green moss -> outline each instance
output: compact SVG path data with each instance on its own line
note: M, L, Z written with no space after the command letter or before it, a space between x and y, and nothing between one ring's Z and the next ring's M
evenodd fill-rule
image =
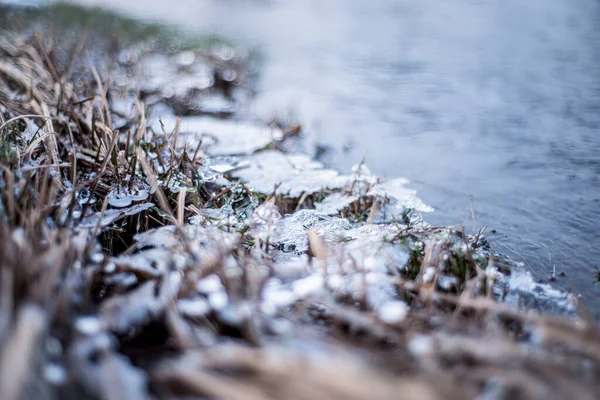
M0 5L0 30L11 31L36 30L41 26L49 27L59 36L76 32L90 32L93 37L118 39L119 45L129 45L150 40L156 41L167 49L174 51L179 50L208 48L222 44L232 45L232 42L213 35L196 35L190 34L175 26L133 19L122 14L97 7L86 7L64 3L57 3L44 7L17 7L5 5Z

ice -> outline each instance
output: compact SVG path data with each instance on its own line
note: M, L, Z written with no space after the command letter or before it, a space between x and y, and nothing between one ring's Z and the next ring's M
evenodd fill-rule
M298 300L297 295L291 289L290 285L283 285L279 279L272 278L265 285L262 292L262 300L263 298L262 308L264 313L271 315L275 314L279 309L287 307L291 305Z
M164 249L157 248L159 249L147 249L137 253L125 255L121 255L113 258L114 263L122 270L134 272L137 275L145 277L159 277L168 270L171 262L172 253Z
M432 282L435 276L436 270L436 268L431 266L426 268L424 274L423 272L422 280L427 283Z
M433 339L429 336L417 334L410 339L408 343L408 350L413 356L418 358L426 355L430 353L434 350L434 343Z
M110 298L103 303L101 307L101 316L108 324L110 329L121 333L129 331L133 327L143 325L159 315L163 311L165 304L165 299L155 296L156 284L154 281L148 281L136 289L124 295Z
M438 286L442 289L446 291L448 291L458 286L459 282L458 278L454 276L442 275L440 275L437 282Z
M280 140L283 134L280 129L251 123L217 119L212 117L185 117L181 119L179 133L180 140L189 143L189 148L195 150L200 140L203 140L203 147L207 153L214 156L225 155L246 155L251 154L260 149L264 148L275 140ZM166 117L161 119L167 132L174 131L176 120L171 117ZM155 131L161 131L160 121L156 121L152 126Z
M248 157L249 167L232 173L233 176L240 178L249 186L253 188L258 192L267 194L272 192L278 184L277 193L288 195L292 197L299 197L304 193L311 194L326 188L332 188L343 187L346 181L340 183L338 171L325 169L321 163L313 161L308 155L289 155L273 150L267 150Z
M198 281L196 285L196 288L200 293L207 294L223 291L225 289L221 281L221 278L215 274L212 274Z
M102 324L99 318L89 316L81 317L76 320L75 325L76 329L82 334L90 336L99 333L102 329Z
M514 268L509 276L503 276L499 282L500 285L504 285L509 291L504 300L508 303L512 304L516 306L525 305L530 308L536 308L543 311L556 314L573 314L576 310L576 302L573 295L543 283L537 283L529 271L526 271L520 268Z
M227 306L229 301L227 293L224 291L215 291L217 292L210 293L208 297L208 302L210 306L213 310L218 310L216 311L222 310Z
M147 247L168 248L176 246L179 242L179 240L176 234L176 230L174 226L167 226L146 231L142 233L135 235L134 239L137 243L139 248Z
M319 274L315 274L304 278L294 281L292 287L295 295L300 298L303 298L315 293L323 287L325 281L323 276Z
M266 241L273 233L274 226L282 217L277 206L272 202L265 202L250 212L249 218L247 222L251 229L251 234L254 238Z
M135 201L142 201L148 199L149 195L149 193L147 189L139 189L130 194L132 200Z
M116 285L121 288L126 288L135 286L138 282L137 276L133 272L117 273L112 273L115 271L111 271L109 276L104 277L104 283L107 285ZM116 265L112 262L107 266L112 266L111 270L112 269L116 269ZM107 268L105 267L104 271L107 272Z
M261 226L266 225L278 222L282 218L278 208L273 202L265 202L253 210L250 217L249 222L250 226L254 228Z
M207 159L203 165L220 174L225 174L235 170L247 167L250 165L248 161L244 160L240 160L232 157L216 157Z
M122 208L130 206L133 201L132 197L128 193L120 192L113 190L108 195L108 204L113 207L118 208Z
M311 227L315 229L316 233L320 236L327 242L334 242L341 239L344 231L350 228L350 223L345 219L332 217L316 212L318 211L305 209L286 216L274 224L272 239L273 243L278 244L280 249L285 252L291 252L302 253L308 251L308 243L307 230Z
M178 309L181 314L188 317L201 317L206 315L210 312L210 308L209 304L206 299L200 298L194 299L183 299L178 301L177 306Z
M183 51L177 55L177 63L179 67L187 67L191 66L194 62L196 58L195 54L191 51Z
M416 211L425 212L430 212L434 211L432 207L426 205L421 199L416 196L416 191L405 187L408 182L405 178L396 178L375 185L369 190L368 195L392 198L397 201L396 206L399 210L399 214L401 215L403 210L409 208Z
M241 228L242 223L239 219L234 210L232 206L227 204L222 207L217 209L212 209L210 208L204 209L202 214L205 218L205 221L210 225L231 229L235 230Z
M198 105L200 109L204 112L211 114L223 114L234 113L237 109L236 103L232 100L222 95L209 95L203 97L199 99Z
M90 200L90 190L86 188L82 188L76 192L75 198L78 204L83 206L85 204Z
M339 192L326 196L321 202L315 204L316 210L324 214L331 215L336 215L342 210L350 205L357 200L359 196L349 195Z
M344 287L345 280L343 276L339 274L330 274L327 278L327 285L331 290L336 291L340 290Z
M154 203L141 203L143 204L136 205L126 208L105 210L103 217L100 223L100 227L105 227L110 225L116 221L125 217L134 215L149 209L155 206ZM81 223L77 226L81 228L95 228L100 218L101 213L98 212L83 219Z
M49 383L53 385L57 386L61 385L65 383L67 379L67 374L64 368L60 365L56 363L51 362L44 365L43 375L45 380Z
M409 309L408 305L402 301L395 300L393 301L388 301L382 304L377 310L377 314L380 320L386 323L391 324L395 324L403 321L406 317L408 313Z

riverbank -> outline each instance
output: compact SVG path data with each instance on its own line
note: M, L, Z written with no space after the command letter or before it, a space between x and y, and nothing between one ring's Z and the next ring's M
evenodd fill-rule
M8 398L216 398L220 399L397 398L461 398L515 396L525 398L596 398L600 343L595 324L577 311L577 300L516 274L510 261L491 252L484 238L484 229L432 227L421 216L430 210L401 179L380 180L361 162L348 176L326 168L306 155L287 152L302 126L241 120L236 112L252 92L247 54L223 41L169 51L153 39L112 49L114 57L99 60L83 41L68 42L45 36L5 37L0 48L0 160L3 178L0 185L1 319L0 385Z

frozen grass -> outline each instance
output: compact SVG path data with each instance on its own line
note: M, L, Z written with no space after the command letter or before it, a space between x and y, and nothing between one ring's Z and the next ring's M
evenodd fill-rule
M72 49L45 37L5 39L0 47L0 382L4 399L77 398L130 399L300 399L483 398L594 399L599 395L600 340L595 324L582 313L559 318L504 302L503 275L510 273L510 262L488 250L480 233L426 225L410 207L397 208L397 200L375 190L381 182L361 165L347 178L327 171L331 179L319 188L303 187L301 178L288 190L253 190L248 172L266 149L244 159L250 169L235 169L239 159L225 160L232 166L223 175L208 167L221 161L204 153L199 142L191 149L180 137L179 120L173 129L151 129L147 99L133 84L127 119L114 111L115 88L104 66L90 64L83 45ZM331 195L345 200L324 214L313 209ZM298 167L299 158L279 153L280 157ZM284 134L297 135L297 127L281 127ZM393 187L401 198L409 192ZM267 147L276 150L280 138Z

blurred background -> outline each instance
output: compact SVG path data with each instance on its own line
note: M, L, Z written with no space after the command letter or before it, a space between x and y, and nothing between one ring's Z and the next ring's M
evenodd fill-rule
M293 119L304 125L305 149L328 165L345 173L365 156L367 164L379 176L406 176L423 200L437 210L425 219L432 224L463 224L471 231L471 197L474 201L477 226L488 225L487 238L496 250L522 262L537 278L548 279L556 268L558 286L582 294L585 301L598 310L596 272L600 264L600 3L595 0L382 0L376 1L346 0L76 0L77 4L107 7L141 19L161 22L205 34L222 35L261 54L257 92L248 111L253 116L268 120L274 117Z

